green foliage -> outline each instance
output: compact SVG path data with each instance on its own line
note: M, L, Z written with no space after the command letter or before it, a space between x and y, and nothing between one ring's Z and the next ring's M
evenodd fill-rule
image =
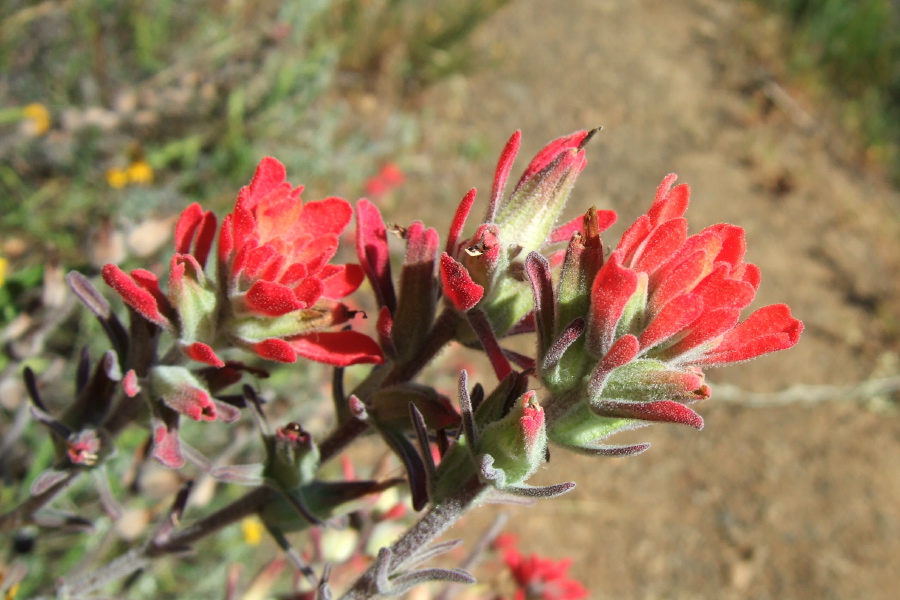
M35 265L10 274L0 288L0 327L6 324L25 308L23 304L26 300L25 292L36 288L40 285L43 275L43 266Z
M884 0L757 0L762 4L784 12L796 33L791 42L795 66L800 69L820 69L825 73L832 90L845 107L844 117L848 124L860 131L883 159L893 165L894 176L900 183L900 3Z
M340 70L361 72L364 85L388 75L397 89L416 90L471 65L474 54L467 41L474 27L510 0L407 1L321 0L302 2L188 0L179 2L89 0L34 5L27 0L11 0L0 5L0 105L14 107L0 118L0 209L4 215L3 228L31 241L51 242L61 250L64 265L84 265L83 243L91 226L111 214L137 221L151 214L172 214L192 200L230 202L223 194L243 183L261 156L276 153L313 191L340 178L354 195L383 159L415 139L407 118L391 119L384 139L402 140L390 146L360 135L359 115L349 115L335 91ZM49 109L50 129L44 134L22 135L19 107L38 102ZM128 169L135 164L150 166L153 185L128 179Z
M338 0L327 14L327 25L323 30L344 32L342 37L341 68L361 74L370 80L374 77L385 76L398 78L404 91L413 92L455 73L469 69L476 63L477 55L467 42L475 27L512 0Z

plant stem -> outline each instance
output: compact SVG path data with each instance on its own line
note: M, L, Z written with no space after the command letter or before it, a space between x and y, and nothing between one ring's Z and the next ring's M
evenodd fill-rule
M435 321L422 347L409 362L394 364L389 373L385 375L377 369L354 389L353 393L365 401L377 391L389 386L410 381L428 364L453 337L457 325L462 317L454 310L447 307ZM349 418L340 423L326 438L319 443L320 459L323 464L338 454L358 437L368 429L368 424L355 418Z
M258 487L224 507L187 527L171 534L160 544L151 544L144 555L151 557L162 555L181 550L188 545L261 510L271 498L275 491L267 487Z
M398 570L428 544L447 530L469 509L478 504L490 487L480 481L477 475L473 475L460 487L455 495L430 508L427 513L396 542L390 548L392 555L390 570L392 574ZM350 589L339 600L362 600L379 596L376 587L376 565L374 564L361 575Z
M0 515L0 531L11 531L20 527L28 523L33 514L49 502L61 491L71 483L82 471L73 469L67 472L66 477L55 483L38 495L31 496L14 509L4 514Z
M458 324L463 318L455 309L447 307L436 319L423 345L408 362L396 364L384 382L383 387L409 381L419 373L442 350L444 346L452 340Z

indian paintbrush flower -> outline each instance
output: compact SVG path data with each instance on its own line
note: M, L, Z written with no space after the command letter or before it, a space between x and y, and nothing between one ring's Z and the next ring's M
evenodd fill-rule
M710 397L702 369L745 360L796 345L803 327L784 304L763 307L739 323L739 314L753 299L760 280L759 268L744 262L745 240L742 228L725 224L710 226L694 236L687 236L687 222L683 217L690 197L686 184L672 188L676 175L669 175L661 183L652 207L627 230L617 248L604 263L597 225L591 212L585 218L585 236L575 235L569 246L555 295L550 282L549 264L534 252L525 265L534 289L539 346L539 375L552 395L552 419L548 419L548 436L554 443L588 452L621 454L643 451L647 444L619 448L599 445L598 441L616 432L658 421L676 422L702 428L702 418L684 404Z
M435 468L429 456L425 456L429 473L429 499L437 504L455 492L463 481L475 476L491 490L495 490L506 496L542 497L547 498L565 493L574 488L573 482L543 487L533 487L525 483L547 459L547 436L544 410L538 403L535 390L522 391L528 377L512 372L486 397L481 397L476 408L467 387L467 373L462 371L459 383L459 391L461 410L461 434ZM423 455L428 447L425 425L420 413L413 411L413 417Z
M300 197L303 187L293 188L285 179L284 166L273 158L264 158L250 184L240 191L234 210L222 221L217 248L217 273L215 281L205 273L205 265L212 248L216 227L216 217L195 203L184 211L175 227L175 254L171 260L167 294L162 292L156 275L140 268L127 274L111 263L101 270L105 281L122 296L126 303L149 321L172 332L187 357L219 368L225 365L216 350L229 346L241 347L273 361L294 362L298 355L336 366L383 361L378 345L364 334L353 331L326 331L351 319L356 313L337 301L355 291L364 277L358 265L335 265L330 263L338 248L339 235L352 217L351 205L338 197L303 204Z
M586 165L584 147L595 131L580 131L551 142L531 161L510 196L501 202L511 168L519 147L520 133L516 132L510 139L500 157L495 174L489 208L483 221L472 237L459 242L460 234L475 197L474 189L465 196L458 209L452 224L446 248L440 259L441 278L444 293L455 308L465 312L477 307L486 313L496 336L501 337L526 317L532 308L523 274L523 261L530 252L542 250L547 246L566 241L582 222L580 217L554 230L554 226L562 211L577 177ZM603 211L602 216L607 227L615 221L615 214L611 211Z
M517 539L512 534L503 534L496 541L494 546L502 551L503 560L510 571L517 587L512 600L581 600L590 596L586 588L579 581L569 578L568 571L572 563L571 559L554 560L534 554L528 556L522 555L516 547Z
M286 181L283 164L266 157L260 164L250 185L241 190L233 212L226 216L221 226L218 249L218 269L221 287L229 301L226 310L230 311L229 332L232 341L264 357L291 363L297 355L338 366L361 363L379 363L383 360L377 344L365 335L354 331L327 332L322 330L347 322L355 313L336 301L355 291L365 276L359 265L334 265L329 262L337 251L340 233L352 218L353 210L349 203L337 197L303 204L300 199L302 187L294 188Z

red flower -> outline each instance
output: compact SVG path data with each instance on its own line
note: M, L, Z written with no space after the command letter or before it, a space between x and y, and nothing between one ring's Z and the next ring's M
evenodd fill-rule
M592 307L588 327L588 347L598 356L606 356L616 341L624 336L634 336L638 342L629 341L634 355L662 360L672 367L712 366L748 360L763 354L789 348L797 343L803 326L783 303L760 308L739 324L740 313L753 299L761 279L757 266L743 262L746 246L743 228L726 224L713 225L693 236L687 237L687 221L682 217L689 203L689 188L684 184L671 188L677 175L666 176L659 188L653 206L626 231L619 245L595 279L592 290Z
M501 536L496 545L503 550L503 559L510 570L518 588L515 593L514 600L580 600L589 596L587 589L579 582L568 578L568 570L571 565L571 559L556 561L533 554L529 556L524 556L515 548L515 536Z
M312 306L321 298L334 300L342 298L356 289L363 279L362 270L356 265L328 265L338 248L339 236L352 217L352 207L345 200L334 198L303 204L300 197L302 187L294 188L286 181L284 165L267 156L260 164L250 185L241 190L233 212L225 217L222 224L218 250L220 265L230 296L241 294L242 308L250 313L268 316L278 316Z
M350 331L323 333L323 329L346 321L355 314L336 301L355 291L365 277L359 265L335 265L328 263L337 251L340 234L351 219L353 211L349 203L337 197L303 204L300 197L302 187L294 188L285 180L285 167L273 158L264 158L249 185L241 190L233 212L224 218L220 232L218 251L220 286L224 287L232 312L230 335L233 342L252 350L262 357L292 363L296 354L337 366L384 360L375 342L361 333Z
M477 307L487 314L495 334L501 336L523 321L533 305L521 277L523 261L529 252L543 250L550 245L568 241L581 224L581 217L554 228L576 179L586 165L584 146L595 132L580 131L551 142L537 154L526 168L510 196L503 198L511 169L519 148L520 132L513 134L502 152L496 168L489 207L484 219L472 237L460 242L460 235L475 198L474 188L462 199L452 223L445 252L440 259L441 281L445 295L457 310L465 312ZM604 230L615 222L615 214L611 211L602 211L600 215L601 226Z
M761 308L740 323L740 312L753 300L760 281L759 268L744 261L746 245L742 228L726 224L715 225L689 237L684 215L690 198L686 184L671 188L677 176L669 174L660 185L651 209L627 230L617 248L604 263L598 228L590 222L597 218L586 214L583 238L574 237L568 249L558 288L554 294L547 261L533 253L525 265L535 296L541 379L554 396L554 422L548 422L548 438L557 444L588 453L623 455L643 451L648 444L620 447L599 446L596 442L614 433L656 421L679 423L702 429L703 418L684 404L711 396L701 368L751 359L766 353L790 348L798 342L803 326L782 303Z
M128 275L112 264L103 268L103 279L124 298L125 302L146 319L173 332L187 357L219 368L225 365L213 349L225 342L253 351L264 358L293 363L298 355L337 366L368 362L382 363L383 357L374 340L356 331L325 331L350 319L355 313L337 301L356 290L365 276L358 265L334 265L329 262L337 251L340 233L350 221L353 210L345 200L334 198L304 204L299 196L303 188L293 188L285 179L285 167L273 158L263 158L250 185L241 190L233 212L223 219L218 244L218 281L210 280L203 268L212 248L217 219L194 203L183 212L175 228L175 253L171 262L167 293L162 293L156 276L139 268Z
M405 176L398 166L393 163L387 163L378 173L366 182L365 189L368 196L372 198L377 198L385 195L405 182Z

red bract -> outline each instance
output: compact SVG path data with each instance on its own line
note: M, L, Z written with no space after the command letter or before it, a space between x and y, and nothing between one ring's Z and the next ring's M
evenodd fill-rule
M746 360L795 345L804 327L784 304L762 307L740 323L740 312L753 300L760 281L759 268L745 262L744 230L735 226L720 223L688 237L685 215L690 195L686 185L673 186L675 175L664 178L651 209L626 231L620 244L604 263L595 214L585 215L584 237L575 236L569 246L558 287L554 294L548 262L534 252L526 262L526 272L532 284L538 327L540 377L554 398L554 421L547 424L550 441L582 452L619 455L644 451L646 444L622 447L601 446L596 442L616 432L654 422L674 422L702 429L702 417L684 405L711 396L701 368Z
M458 311L466 312L476 307L487 314L494 333L503 336L524 319L533 306L521 277L523 262L529 252L545 250L547 246L567 241L581 226L581 217L554 229L576 179L586 164L584 145L595 132L580 131L551 142L532 159L509 197L503 200L504 192L519 147L520 132L513 134L502 152L496 168L489 207L482 223L470 238L459 242L464 224L474 202L475 191L471 190L461 201L451 225L445 252L440 260L441 280L445 296ZM602 210L601 219L603 230L615 221L615 213Z
M571 559L556 561L533 554L529 556L522 556L517 549L511 545L515 542L506 541L504 545L503 559L511 572L518 588L515 593L514 600L580 600L588 597L588 591L581 583L568 577L568 571L571 565Z
M383 361L381 351L371 338L354 331L321 333L324 329L346 322L355 314L336 301L355 291L365 276L359 265L335 265L328 263L337 251L341 233L352 217L352 207L344 199L332 198L303 204L300 197L302 187L293 188L287 181L284 166L273 158L264 158L258 167L251 183L240 192L233 212L224 218L220 232L218 251L220 285L229 301L230 318L228 331L231 341L271 360L291 363L297 355L336 366Z
M711 366L746 360L795 345L804 326L792 316L787 305L773 305L759 309L739 325L740 312L753 300L760 281L759 268L744 261L746 246L743 228L726 224L713 225L693 236L687 236L687 223L683 216L689 201L689 188L684 184L671 188L677 176L669 174L659 187L653 206L626 231L621 242L595 279L592 291L592 309L589 322L589 346L598 356L605 356L614 341L627 333L636 336L639 343L637 355L659 359L673 366Z
M356 289L363 279L363 271L356 265L328 265L338 248L339 236L352 217L352 207L345 200L334 198L303 204L300 197L303 187L293 188L285 179L285 168L273 158L265 158L260 164L250 185L241 190L233 212L223 219L218 250L221 272L230 296L235 297L247 312L263 316L278 316L313 306L320 298L335 300L342 298Z
M346 322L356 314L338 301L356 290L365 276L360 266L329 264L338 249L339 236L352 217L352 207L338 197L304 204L299 196L303 188L294 188L285 179L285 167L273 158L263 158L250 184L241 190L233 212L222 221L218 245L218 281L211 280L203 270L212 246L217 219L194 203L183 212L175 228L175 254L171 262L167 294L162 292L156 275L138 268L128 275L112 264L103 268L103 279L121 295L127 304L149 321L172 332L183 352L191 359L217 367L225 365L215 350L224 343L242 347L270 360L293 363L298 355L336 366L383 361L380 349L372 339L358 332L323 332L332 327Z

